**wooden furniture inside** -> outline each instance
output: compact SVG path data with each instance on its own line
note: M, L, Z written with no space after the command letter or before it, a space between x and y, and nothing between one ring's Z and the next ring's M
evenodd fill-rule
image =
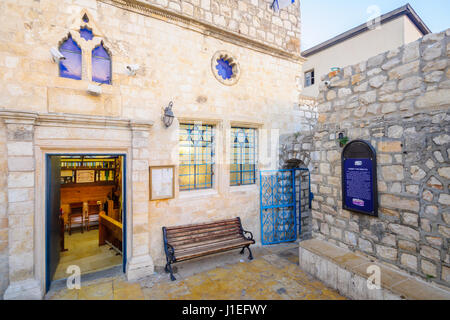
M116 205L115 205L113 200L108 200L107 203L107 215L113 219L117 221L122 222L121 211L121 209Z
M92 200L88 201L88 208L86 220L86 226L88 232L90 228L91 227L99 224L99 220L100 206L97 202L96 200Z
M65 223L62 209L60 209L59 224L60 222L60 248L61 252L64 252L68 250L68 249L65 248L65 227Z
M115 184L119 172L121 168L121 165L119 157L112 157L98 158L86 156L82 156L74 158L61 158L61 182L62 186L79 184L81 182L76 180L78 171L89 170L93 171L93 181L84 184L98 183L111 184Z
M173 275L171 264L182 261L239 248L243 249L239 252L243 254L246 247L249 252L249 260L254 259L249 246L254 243L252 232L243 230L240 217L213 222L170 227L163 227L164 248L166 255L166 262L165 271L169 273L172 281L177 280Z
M68 222L69 234L70 236L72 232L72 228L76 226L80 226L81 228L81 232L83 232L84 226L84 225L83 202L78 202L74 203L70 203L70 206L69 204L70 210L68 216Z
M106 214L103 210L99 215L99 246L107 244L111 245L114 249L120 253L122 253L122 223L106 215Z

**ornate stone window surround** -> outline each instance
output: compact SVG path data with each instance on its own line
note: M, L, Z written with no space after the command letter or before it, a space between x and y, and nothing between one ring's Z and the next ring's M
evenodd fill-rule
M235 85L238 81L240 77L241 73L240 66L236 58L230 52L221 50L216 52L213 56L211 60L211 68L212 72L217 80L221 83L225 85L230 86ZM222 59L229 63L232 69L232 73L231 78L225 79L218 73L218 69L216 68L218 64L218 60L220 60Z
M81 80L97 85L108 86L112 85L113 79L111 79L111 84L105 84L92 81L92 51L97 47L103 45L105 49L111 57L115 54L110 48L112 47L106 39L104 35L97 26L87 10L83 9L78 15L78 17L71 25L66 33L60 37L60 40L57 46L58 48L68 39L70 35L82 50L82 71ZM82 28L86 28L93 32L93 38L90 40L86 40L80 35L80 31ZM82 19L86 16L88 18L87 22ZM111 78L113 73L111 69Z

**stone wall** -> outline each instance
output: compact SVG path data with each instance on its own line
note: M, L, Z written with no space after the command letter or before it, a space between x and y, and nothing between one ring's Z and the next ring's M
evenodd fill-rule
M0 297L9 284L8 244L8 226L7 203L8 196L7 193L7 167L6 136L6 132L3 123L0 123Z
M319 117L313 141L312 163L313 167L312 190L314 197L312 215L313 237L327 240L340 246L361 252L395 267L406 270L412 274L446 286L450 286L450 198L449 194L450 176L449 160L450 156L450 30L437 34L431 34L408 45L379 55L359 64L347 67L331 79L327 76L321 80L331 81L328 88L322 81L318 107ZM341 150L337 137L341 132L351 140L362 139L370 142L377 152L378 167L379 217L373 217L342 210L341 181Z
M148 4L157 6L173 12L178 13L202 22L214 25L219 28L239 34L288 51L299 54L300 52L300 39L301 35L300 20L300 6L299 1L288 7L276 12L269 7L274 0L137 0L136 3ZM114 2L114 0L109 0L109 2Z

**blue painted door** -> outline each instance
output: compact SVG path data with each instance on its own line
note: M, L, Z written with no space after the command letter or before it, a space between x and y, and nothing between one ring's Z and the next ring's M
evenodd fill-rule
M55 272L59 262L61 249L60 242L61 238L60 237L61 226L60 221L60 180L61 164L59 156L47 156L47 186L46 217L46 292L48 291Z
M296 197L295 182L295 169L289 169L285 170L269 170L260 172L260 194L261 234L261 240L263 245L295 241L297 238Z

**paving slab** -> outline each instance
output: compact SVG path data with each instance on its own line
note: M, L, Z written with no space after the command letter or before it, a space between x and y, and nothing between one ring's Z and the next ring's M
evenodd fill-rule
M59 299L70 300L75 299L156 300L262 300L336 300L345 298L301 270L298 265L298 243L289 243L270 246L252 248L254 259L248 261L248 253L241 255L234 251L176 264L176 281L170 281L169 276L161 268L154 275L132 282L128 282L123 275L110 276L102 281L101 277L96 277L87 281L82 281L82 288L78 290L69 290L60 286L47 294L46 299Z

